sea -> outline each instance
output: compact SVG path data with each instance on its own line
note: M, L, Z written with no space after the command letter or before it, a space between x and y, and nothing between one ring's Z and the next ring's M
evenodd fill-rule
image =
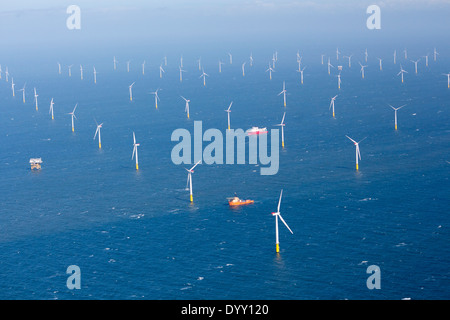
M21 53L2 62L0 91L0 300L96 299L157 300L353 300L450 299L450 181L450 93L444 73L450 72L450 48L442 47L435 62L430 48L411 47L405 60L402 47L392 46L369 48L368 62L364 61L364 48L354 43L352 48L341 47L338 61L333 46L319 51L317 47L300 48L305 81L301 84L295 48L268 48L252 51L253 65L249 60L250 52L235 47L231 64L227 51L169 52L166 66L162 54L142 50L137 53L126 48L98 56L93 51L80 55L68 53L59 57ZM226 136L228 107L232 100L231 128L247 130L253 126L276 130L285 112L284 149L279 142L279 171L273 175L261 175L262 163L250 164L200 163L193 174L193 204L186 187L187 171L194 163L175 164L170 155L177 142L170 139L175 129L185 129L193 134L194 121L202 121L203 130L218 129ZM276 252L274 215L283 189L280 212L293 234L279 222L280 253ZM79 267L79 289L68 286L70 265ZM231 209L226 199L235 195L255 203ZM412 61L426 53L431 52L427 67L422 57L416 75ZM355 167L355 146L346 136L360 142L359 171ZM132 157L134 131L138 145L139 171ZM29 159L41 157L42 170L30 170ZM398 130L394 130L394 112L390 106L407 105L398 111ZM94 138L97 123L101 123L102 149ZM272 80L266 70L277 52ZM204 87L198 63L199 56L207 78ZM186 114L183 96L190 100L190 119ZM178 80L181 54L183 58L183 81ZM70 114L77 103L74 133ZM159 88L159 101L156 109L152 92ZM50 99L54 98L54 121L49 114ZM398 74L401 65L406 71L403 84ZM329 103L336 94L334 119ZM133 102L129 98L128 86L133 82ZM287 90L286 103L283 107L283 81ZM359 62L367 66L362 79ZM349 67L345 54L354 53ZM25 84L26 100L23 104L21 90ZM14 98L11 89L11 77L16 85ZM334 67L327 73L327 57ZM34 87L38 95L38 111L34 99ZM338 90L337 76L340 71L342 83ZM93 66L97 71L97 84L93 80ZM113 55L120 62L113 70ZM398 51L396 65L393 61L394 49ZM160 79L159 65L166 71ZM9 83L4 77L8 65ZM219 74L218 60L224 63ZM377 57L383 58L381 71ZM141 64L146 59L144 75ZM244 77L241 68L246 61ZM67 66L72 65L70 78Z

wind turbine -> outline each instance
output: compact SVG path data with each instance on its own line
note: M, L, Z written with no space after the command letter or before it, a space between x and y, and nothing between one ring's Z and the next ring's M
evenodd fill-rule
M180 65L182 69L183 67L183 57L181 54L180 61Z
M22 89L21 89L17 91L22 91L23 95L23 103L25 103L25 91L26 83L25 83Z
M159 88L154 92L152 92L150 93L155 95L155 106L156 110L158 107L158 103L157 105L158 100L160 100L158 95L158 91L160 90Z
M365 62L367 62L368 56L367 47L365 50Z
M421 56L425 58L426 66L427 68L428 66L428 60L429 54L425 55L427 56Z
M116 60L115 55L113 58L114 70L116 70L116 65L118 61Z
M332 96L329 109L331 109L332 107L333 118L335 118L335 103L334 103L336 98L337 98L338 95L337 95L333 97Z
M434 48L434 60L435 62L437 58L437 54L438 56L439 54L436 50L436 48Z
M36 111L38 111L38 101L37 99L38 95L36 91L36 88L34 88L34 95L35 101Z
M346 135L347 138L351 140L354 144L356 148L356 170L359 170L359 163L358 159L361 160L360 150L359 147L359 143L362 142L365 138L358 142L357 142L348 136Z
M190 196L190 202L193 202L193 197L192 180L192 174L194 173L193 169L202 161L200 160L190 169L189 170L185 168L188 172L187 184L189 184Z
M130 101L132 101L132 88L135 83L134 81L129 87L129 91Z
M404 56L406 60L407 58L407 50L405 47L404 52Z
M334 67L333 68L335 67L330 63L330 58L328 58L328 64L327 62L328 68L328 73L330 76L330 67Z
M344 58L348 58L348 67L351 68L351 58L353 55L353 54L349 56L344 56Z
M71 112L67 114L71 115L72 128L72 132L74 132L74 118L77 119L75 115L75 111L77 107L77 104L76 104L72 112Z
M230 64L232 64L232 54L230 53L228 53L229 57Z
M80 72L81 80L83 80L83 69L81 64L80 66Z
M231 102L227 110L225 110L228 114L228 130L230 130L230 116L231 110L230 110L233 103L234 102Z
M11 87L12 89L13 98L15 95L15 90L14 92L15 85L12 77Z
M450 88L450 73L446 74L442 74L445 75L448 77L448 88Z
M221 65L224 64L223 62L219 60L218 64L219 62L219 73L221 73Z
M96 85L96 76L97 72L96 71L95 66L93 68L94 78L94 82Z
M101 130L103 123L99 124L96 121L97 127L93 140L95 140L95 139L97 135L98 132L98 137L99 149L101 149Z
M53 107L54 105L53 99L52 97L50 104L49 114L51 114L52 118L53 121L54 119Z
M197 59L199 72L200 71L202 70L201 65L201 56L199 59Z
M245 68L244 70L246 62L245 61L242 65L242 72L243 78L245 75Z
M404 82L404 78L403 74L405 73L409 73L407 71L403 70L402 66L401 65L401 70L400 71L397 75L397 76L401 74L401 76L402 84Z
M61 74L61 64L58 62L57 61L58 67L58 73Z
M0 63L0 80L2 78L1 73L2 75L2 70L1 65Z
M269 71L269 78L271 81L272 77L272 72L275 72L272 68L269 62L268 70L267 68L266 72Z
M9 77L8 67L6 67L5 74L6 82L8 82L8 75Z
M249 59L250 61L250 67L252 67L253 63L253 57L251 52Z
M189 120L189 104L190 100L186 99L185 97L181 96L181 98L185 100L186 103L185 108L185 112L187 113L187 117Z
M397 130L397 111L407 105L403 105L397 108L396 108L389 104L390 107L394 110L395 114L395 130Z
M303 69L299 70L296 71L299 72L300 72L301 76L301 84L303 84L303 72L306 68L306 65Z
M206 85L206 79L205 81L206 77L206 76L210 76L203 71L205 70L202 70L202 76L201 74L199 78L203 77L203 83L205 87Z
M181 68L181 67L180 65L179 70L180 82L182 82L182 72L187 72Z
M69 67L68 65L68 72L70 78L71 76L71 67L74 65L70 65Z
M359 63L361 67L360 73L361 71L362 75L362 79L364 79L364 68L368 66L367 65L363 65L360 63Z
M321 55L321 64L323 65L324 64L323 59L323 57L326 55L322 54Z
M380 58L377 58L379 61L380 72L382 69L382 59Z
M337 47L336 52L336 58L337 62L339 59L339 53L340 53Z
M142 74L145 75L145 62L146 64L145 59L142 64Z
M396 63L396 50L394 50L393 57L393 61L395 65Z
M162 73L165 73L164 69L163 69L161 64L159 68L160 72L160 78L162 78Z
M419 59L415 61L413 60L409 60L415 64L415 73L417 74L418 73L417 68L417 63L421 60Z
M338 80L338 89L340 89L341 83L341 77L339 76L341 76L340 72L337 76Z
M131 60L130 60L126 62L127 66L127 72L131 71L130 70L129 66L130 68L130 64Z
M283 94L284 103L284 107L286 107L286 94L285 83L283 80L283 90L277 95Z
M279 238L278 221L278 217L292 234L294 233L292 231L282 217L280 211L281 200L283 191L283 188L280 193L280 196L277 208L277 212L273 212L272 215L275 216L275 225L276 243L276 252L279 253Z
M167 66L167 56L165 56L164 59L164 65Z
M137 170L139 170L138 159L138 152L137 147L141 145L139 144L137 144L136 141L135 137L135 133L133 131L133 148L132 159L133 159L135 155L136 169Z
M285 112L284 112L281 123L279 124L277 124L277 126L281 126L281 132L282 144L282 148L284 148L284 128L285 124L284 122L285 116Z

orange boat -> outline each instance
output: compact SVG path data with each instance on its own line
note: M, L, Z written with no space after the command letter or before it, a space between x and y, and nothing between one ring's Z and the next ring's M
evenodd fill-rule
M250 199L244 200L238 199L240 198L236 196L232 198L230 198L228 202L230 206L237 206L250 204L254 203L254 200L248 200Z

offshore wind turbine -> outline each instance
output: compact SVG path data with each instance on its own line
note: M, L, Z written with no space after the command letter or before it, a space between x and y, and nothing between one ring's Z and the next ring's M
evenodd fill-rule
M51 114L52 118L53 121L54 119L54 111L53 113L54 106L53 108L54 104L53 99L52 97L50 104L49 114Z
M126 62L127 66L127 72L131 71L130 70L130 64L131 60L130 60Z
M71 112L67 114L71 115L72 131L73 133L74 131L74 118L77 119L75 115L75 111L77 107L77 104L76 104L72 112Z
M321 62L322 66L324 63L323 59L325 55L323 54L321 54Z
M340 72L337 76L338 80L338 89L340 89L341 83L341 76L340 78L341 74Z
M118 62L116 59L115 55L113 58L113 65L115 71L116 69L116 65Z
M23 95L23 103L25 103L25 91L26 83L25 83L22 89L21 89L17 91L22 91Z
M96 83L96 77L97 71L96 73L95 65L93 68L94 80L95 85Z
M396 108L389 104L390 107L394 110L395 114L394 121L395 119L394 123L395 121L395 130L397 130L397 111L407 105L403 105L397 108Z
M358 159L361 160L360 150L359 147L359 143L363 141L363 140L367 138L365 138L358 142L357 142L348 136L346 135L347 138L351 140L354 144L356 149L356 168L357 172L359 169L359 163Z
M285 108L286 106L286 94L285 83L283 80L283 90L277 95L279 95L283 94L284 106Z
M382 70L382 59L381 58L377 58L379 61L379 66L381 72Z
M186 99L185 97L181 96L181 98L185 100L186 105L185 106L185 112L187 113L187 117L189 120L189 104L190 100Z
M450 88L450 73L446 74L442 74L445 75L448 77L448 88Z
M150 93L155 95L155 107L157 110L158 106L158 100L160 100L158 95L158 91L160 90L159 88L154 92L152 92Z
M367 47L365 50L365 62L367 62L368 56Z
M96 121L97 126L93 140L95 140L95 139L97 135L98 132L98 137L99 149L101 149L101 130L103 123L99 124Z
M138 152L137 147L141 145L137 143L136 142L135 134L133 131L133 147L132 160L135 156L136 170L139 170L138 157Z
M280 219L289 231L293 234L292 230L289 227L282 217L280 212L280 208L283 190L283 188L280 193L280 196L277 208L277 212L272 212L272 215L275 216L275 226L276 246L276 252L279 253L279 233L278 222L278 218L280 218Z
M161 64L159 68L160 74L160 78L162 78L162 73L165 73L164 69L163 69Z
M348 58L348 67L351 68L351 59L353 55L352 53L350 56L343 56L344 58Z
M417 75L418 72L417 67L417 63L421 60L419 59L415 61L413 60L409 60L415 64L415 72Z
M426 55L421 57L424 57L425 59L425 63L427 68L428 66L428 60L429 54Z
M58 62L57 61L58 67L58 73L61 74L61 64Z
M202 70L202 73L199 78L203 77L203 83L205 87L206 85L206 79L205 81L206 77L206 76L210 76L203 71L205 70Z
M242 65L242 74L244 78L245 75L245 66L246 62L245 61Z
M306 68L306 65L304 68L300 70L300 69L296 71L299 72L300 72L301 76L301 84L303 84L303 72Z
M335 118L335 99L336 99L338 95L337 95L333 97L332 96L329 109L332 109L333 118Z
M339 59L339 55L340 53L337 47L336 52L336 59L338 62Z
M199 71L201 71L201 56L198 60L197 58L198 66Z
M250 67L252 67L253 63L253 57L251 52L249 59L250 61Z
M407 59L407 50L405 47L404 52L404 58Z
M437 58L437 54L438 56L439 54L436 50L436 48L434 48L434 53L433 51L434 56L434 60L435 62Z
M230 64L232 64L232 54L230 53L228 53L229 57Z
M364 68L368 66L367 65L363 65L360 63L359 63L361 67L361 70L360 71L362 75L362 79L364 79Z
M2 79L2 75L1 77L2 72L1 63L0 66L0 79Z
M146 64L145 59L142 64L142 75L145 75L145 62Z
M180 82L182 82L182 72L187 72L181 68L181 65L179 68L179 72Z
M15 95L15 89L14 91L15 85L13 79L12 77L12 80L11 85L13 98Z
M267 68L266 72L269 71L269 78L271 81L272 77L272 72L275 72L272 68L269 62L268 70Z
M38 111L38 101L37 99L38 95L36 91L36 88L34 88L34 93L35 103L36 111Z
M181 54L180 61L180 67L183 68L183 57Z
M167 66L167 56L165 56L164 59L164 65Z
M129 93L130 101L132 101L132 88L135 83L134 81L129 87Z
M80 72L81 80L83 80L83 69L81 64L80 66Z
M221 65L225 63L219 60L218 65L219 63L219 73L221 73L222 69L221 70Z
M281 126L281 133L282 143L282 147L283 149L285 144L284 141L284 130L285 122L284 124L285 115L285 111L284 113L280 124L277 124L277 126Z
M333 68L335 67L330 63L330 58L328 58L328 64L327 62L328 69L328 73L330 76L330 67L334 67Z
M233 103L234 102L231 102L227 110L224 111L227 112L228 116L228 130L230 130L230 116L231 110L230 110Z
M8 67L6 67L5 74L6 82L8 82L8 75L9 77Z
M393 61L395 65L396 63L396 50L394 50L393 57Z
M201 161L200 159L191 169L187 169L185 168L188 172L187 184L189 184L190 196L190 202L193 202L193 197L192 180L192 175L194 172L194 170L193 170Z
M402 66L401 65L401 70L400 71L397 75L397 76L401 74L401 76L402 84L404 82L404 78L403 74L405 73L409 73L407 71L403 70Z
M74 65L70 65L69 67L68 65L68 72L70 78L71 76L71 67Z

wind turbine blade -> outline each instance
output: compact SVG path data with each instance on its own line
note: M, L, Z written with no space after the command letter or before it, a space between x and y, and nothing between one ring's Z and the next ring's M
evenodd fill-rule
M285 112L284 111L283 117L281 123L282 125L284 122L285 116Z
M293 233L293 231L292 231L284 220L280 214L279 217L284 224L291 233L292 235Z
M349 136L346 135L346 137L356 144L357 144L357 142L349 137Z
M277 212L280 212L281 198L282 198L283 188L280 193L280 196L277 208Z
M192 171L201 161L200 159L189 171Z

